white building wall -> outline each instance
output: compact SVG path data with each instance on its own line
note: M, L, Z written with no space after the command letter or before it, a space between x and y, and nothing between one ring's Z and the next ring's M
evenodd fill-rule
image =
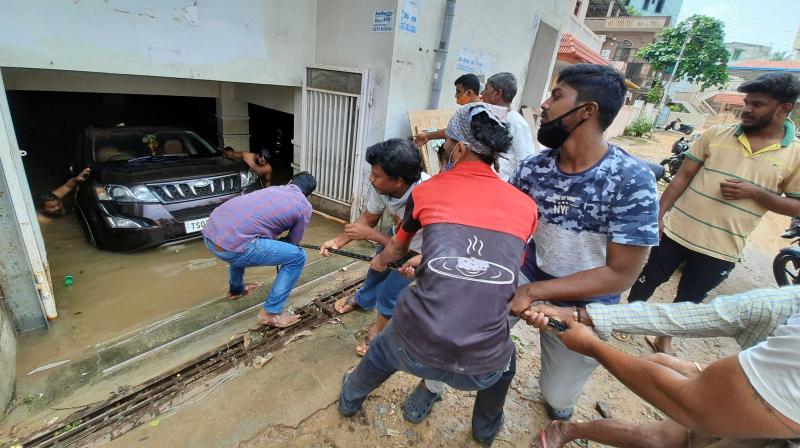
M300 86L304 66L314 61L315 12L317 0L238 0L234 2L203 0L93 0L78 1L4 0L0 17L0 65L7 67L41 68L109 73Z
M469 71L458 68L459 54L477 55L486 63L483 71L471 71L484 79L495 73L506 71L515 74L518 82L518 93L512 106L517 108L527 75L539 19L558 29L563 25L569 2L554 0L532 2L528 0L506 0L501 9L492 0L470 0L457 3L439 103L439 109L457 108L453 95L455 79ZM445 0L427 0L420 3L417 32L413 34L402 31L395 31L395 43L392 67L390 100L385 137L405 137L411 134L407 116L409 110L427 109L433 80L434 49L438 48L445 5ZM549 69L551 60L541 61L544 71ZM398 0L398 15L405 0Z
M317 9L316 64L369 69L372 77L369 117L367 136L367 146L383 140L389 97L389 86L392 62L392 53L394 32L373 33L372 28L374 13L379 10L396 10L397 0L340 0L332 1L320 0Z

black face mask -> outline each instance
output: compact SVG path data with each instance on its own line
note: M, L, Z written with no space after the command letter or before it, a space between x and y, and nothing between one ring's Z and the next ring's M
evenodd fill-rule
M586 105L584 104L574 108L558 117L546 123L540 125L537 135L537 140L543 145L549 148L556 149L560 148L570 135L570 131L566 130L563 123L563 118L573 113ZM585 118L573 128L573 131L587 120Z

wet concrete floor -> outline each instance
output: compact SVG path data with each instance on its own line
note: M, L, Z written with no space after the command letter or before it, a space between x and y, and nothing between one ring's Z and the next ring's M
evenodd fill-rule
M18 393L35 388L35 384L59 368L28 375L33 369L67 360L76 361L82 355L109 341L131 334L149 324L167 319L174 314L221 298L227 291L228 265L212 256L200 240L128 254L100 251L86 243L79 225L71 214L43 228L59 316L47 330L40 330L19 335L17 365ZM314 215L303 242L318 245L341 231L341 226ZM271 282L276 272L274 267L248 268L245 277L247 281ZM364 243L351 245L353 250L368 254L371 248ZM320 262L322 257L309 251L307 266ZM63 279L68 274L74 278L74 284L65 287Z

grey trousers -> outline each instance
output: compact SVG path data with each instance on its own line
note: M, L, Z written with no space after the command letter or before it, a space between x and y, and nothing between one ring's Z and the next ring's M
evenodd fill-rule
M576 405L584 386L599 363L593 358L582 355L572 351L562 343L555 332L540 331L541 363L541 370L539 380L540 390L546 402L553 408L557 410L571 411ZM518 284L520 286L531 282L520 272Z

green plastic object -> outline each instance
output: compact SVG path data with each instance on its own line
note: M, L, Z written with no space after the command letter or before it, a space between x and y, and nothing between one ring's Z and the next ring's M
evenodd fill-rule
M69 286L73 284L74 283L74 279L72 275L65 275L63 279L63 282L64 286Z

